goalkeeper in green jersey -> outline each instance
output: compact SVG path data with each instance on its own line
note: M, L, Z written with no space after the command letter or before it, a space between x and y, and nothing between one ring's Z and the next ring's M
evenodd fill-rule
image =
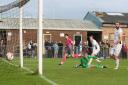
M89 60L92 59L96 59L97 57L96 56L92 56L88 55L89 56L86 56L82 58L81 57L80 64L75 67L78 68L76 67L89 68L94 68L92 67L99 68L108 68L106 66L100 65L99 64L95 65L88 65Z

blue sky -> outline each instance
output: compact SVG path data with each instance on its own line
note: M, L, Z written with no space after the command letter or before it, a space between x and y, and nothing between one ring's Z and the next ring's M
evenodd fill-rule
M59 18L68 19L82 19L88 11L98 11L115 12L128 12L128 8L127 6L128 0L44 0L44 17L46 18L61 19ZM37 16L37 0L31 0L24 8L24 17L30 17L28 16L35 17ZM14 1L16 0L0 0L0 5L3 5L10 2Z

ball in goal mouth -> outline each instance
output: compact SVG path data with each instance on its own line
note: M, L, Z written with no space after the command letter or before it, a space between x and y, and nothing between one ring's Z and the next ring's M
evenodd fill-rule
M8 52L6 55L8 60L13 60L14 56L12 52Z

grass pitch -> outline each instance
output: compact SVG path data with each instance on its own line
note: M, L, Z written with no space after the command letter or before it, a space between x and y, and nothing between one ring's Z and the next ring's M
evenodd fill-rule
M121 60L120 67L120 69L118 70L114 70L114 60L110 59L102 60L101 64L104 65L105 65L109 68L104 69L90 68L91 69L79 68L75 68L73 67L77 64L79 64L80 59L67 59L67 60L64 65L58 65L60 61L60 59L46 59L45 57L43 64L44 64L44 68L43 72L46 77L55 82L59 85L127 85L128 77L128 70L127 68L128 64L128 60ZM42 79L37 75L31 75L29 72L25 71L24 70L17 67L12 66L8 64L1 60L0 61L0 85L37 85L49 85L49 83ZM31 69L32 70L36 70L36 67L38 63L37 60L38 59L26 58L25 57L24 66ZM15 60L11 62L15 64L20 60L16 59Z
M22 69L21 68L10 65L9 64L5 62L0 59L0 85L51 85L49 83L43 80L37 75L33 75L30 73L26 71L25 71Z

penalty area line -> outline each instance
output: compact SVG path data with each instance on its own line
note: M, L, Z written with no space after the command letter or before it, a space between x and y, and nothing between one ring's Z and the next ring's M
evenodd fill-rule
M40 78L48 82L49 84L54 85L60 85L58 84L53 81L42 75L40 75ZM2 59L3 62L4 60L4 62L9 64L10 65L17 67L19 67L19 65L16 65L8 61L9 60ZM35 72L26 67L22 67L22 69L28 71L29 73L33 73Z

